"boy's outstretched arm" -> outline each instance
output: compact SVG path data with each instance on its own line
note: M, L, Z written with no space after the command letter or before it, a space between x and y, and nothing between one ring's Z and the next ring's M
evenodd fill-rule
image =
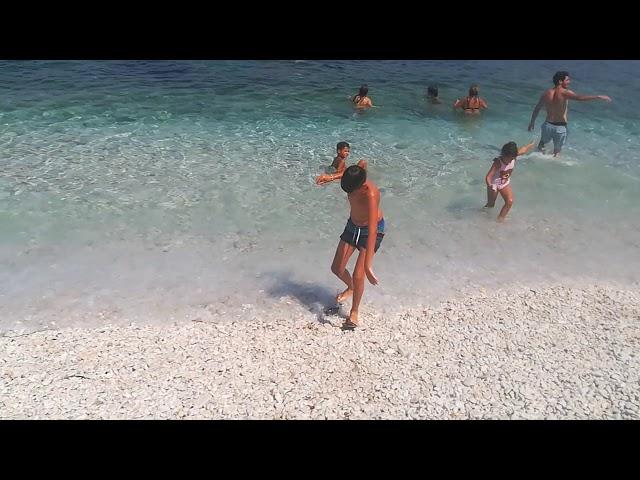
M330 174L322 174L317 177L315 182L317 185L321 185L332 182L336 180L338 180L342 178L344 171L343 169L343 171Z
M340 180L342 177L346 169L346 165L342 170L331 174L322 174L317 177L315 182L317 185L321 185L332 182L336 180ZM356 164L367 170L367 164L366 160L362 159Z
M334 181L342 178L343 174L346 169L346 165L344 160L340 160L336 163L335 159L331 166L336 168L336 172L329 174L322 174L316 178L316 184L320 185Z
M369 190L367 195L368 205L368 228L369 234L367 240L367 245L365 255L365 273L369 281L373 285L378 285L378 280L374 273L373 274L372 265L377 235L378 213L378 199L375 192Z
M525 154L534 147L535 141L534 143L533 141L528 144L518 149L518 155L523 155Z

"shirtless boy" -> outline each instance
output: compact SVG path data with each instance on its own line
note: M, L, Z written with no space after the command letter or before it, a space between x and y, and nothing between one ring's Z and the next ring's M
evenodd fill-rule
M335 298L338 303L342 303L349 297L353 296L350 314L342 327L346 329L353 329L358 326L359 307L364 291L365 276L372 285L378 285L378 280L372 269L373 259L384 237L384 222L383 213L380 207L380 192L378 188L371 180L367 179L366 163L362 159L358 165L352 165L342 172L334 174L335 178L325 180L317 184L326 183L341 178L341 187L347 194L350 205L350 215L337 247L331 267L331 271L346 284L347 288ZM359 252L352 276L346 268L348 261L357 248ZM370 234L370 228L373 224L377 227L375 234Z

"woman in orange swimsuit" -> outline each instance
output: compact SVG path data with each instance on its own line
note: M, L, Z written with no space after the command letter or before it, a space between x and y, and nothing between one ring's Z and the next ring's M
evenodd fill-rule
M486 109L488 106L485 100L479 97L479 86L474 84L470 87L469 91L469 95L463 99L457 99L453 106L454 109L461 108L465 114L476 115L480 113L480 109Z

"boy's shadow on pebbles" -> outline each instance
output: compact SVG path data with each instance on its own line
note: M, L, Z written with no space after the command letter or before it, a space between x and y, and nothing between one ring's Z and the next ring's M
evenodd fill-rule
M301 283L291 279L291 272L271 272L265 272L264 276L270 280L270 284L265 290L266 293L274 298L279 299L283 297L293 297L309 311L315 315L318 322L323 323L333 323L325 317L339 315L345 317L347 316L341 314L340 310L336 305L335 299L338 292L334 292L326 287L310 282Z

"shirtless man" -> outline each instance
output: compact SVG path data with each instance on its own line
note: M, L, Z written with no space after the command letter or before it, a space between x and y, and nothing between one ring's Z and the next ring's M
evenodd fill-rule
M533 111L528 130L533 131L535 127L535 121L539 112L543 105L546 107L547 113L545 122L541 125L541 138L538 146L538 150L544 153L545 145L553 139L554 147L554 157L559 154L566 140L567 134L567 122L568 100L573 100L580 101L603 100L611 102L611 98L605 95L590 96L584 95L579 95L568 89L570 82L569 72L564 71L558 71L553 78L554 87L547 90L543 93Z
M380 207L380 193L378 188L372 181L367 179L366 162L363 169L362 161L357 165L352 165L342 172L332 175L341 177L341 188L347 193L351 208L350 215L337 247L331 267L331 271L346 284L347 288L335 298L337 303L341 303L349 297L353 296L350 314L342 327L346 329L353 329L358 326L358 315L359 307L364 291L364 283L365 275L372 285L378 285L378 280L372 269L373 258L379 247L384 236L384 222L383 213ZM352 277L346 268L348 262L356 247L359 251ZM368 228L373 225L377 225L375 234L371 235ZM327 179L319 184L331 181Z

